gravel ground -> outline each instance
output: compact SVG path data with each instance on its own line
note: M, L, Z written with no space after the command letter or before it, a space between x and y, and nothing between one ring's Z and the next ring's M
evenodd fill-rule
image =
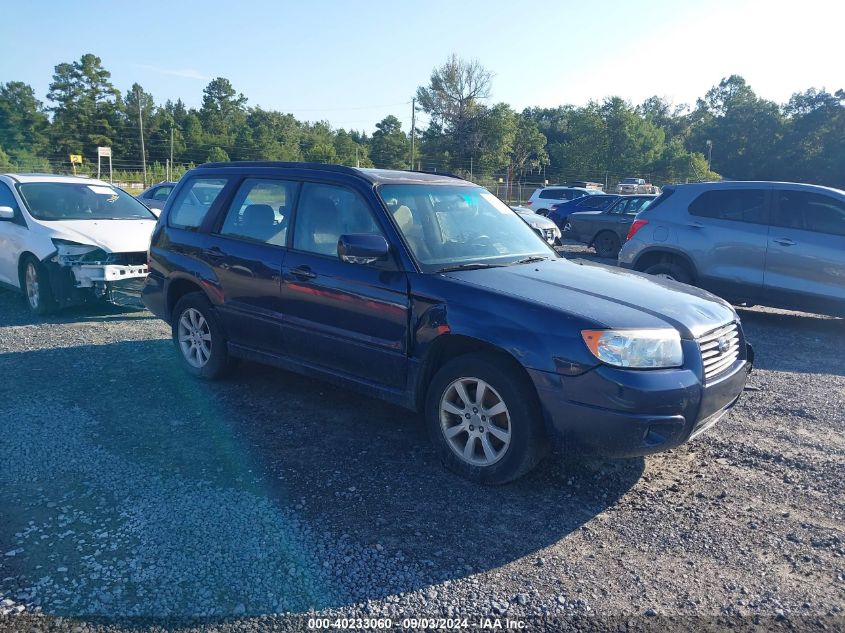
M793 629L845 627L845 497L843 493L845 438L845 321L763 308L740 310L744 326L758 356L750 387L732 413L700 438L675 450L643 459L571 461L555 455L523 480L500 488L475 487L440 468L419 419L400 409L299 376L251 363L223 383L207 384L188 378L179 367L167 326L142 310L78 308L41 321L32 318L16 295L0 291L0 607L0 630L294 630L308 627L307 617L387 617L401 628L402 617L464 617L469 628L480 628L485 617L522 622L530 629L665 630L675 628ZM586 255L580 248L566 246L567 257Z

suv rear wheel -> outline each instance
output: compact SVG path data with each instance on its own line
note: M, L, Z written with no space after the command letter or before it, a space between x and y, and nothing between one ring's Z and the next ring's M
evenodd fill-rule
M226 338L219 324L214 308L202 293L194 292L182 297L174 307L172 322L172 337L181 357L183 365L188 372L195 376L210 380L218 379L226 372L229 362Z
M665 262L653 265L647 268L644 272L661 278L672 280L687 284L692 284L692 276L686 266L682 264L674 262Z
M436 449L445 465L462 476L479 483L502 484L517 479L533 468L541 459L546 447L539 407L534 391L527 377L504 358L491 353L472 353L449 361L435 375L428 390L425 415L429 432Z

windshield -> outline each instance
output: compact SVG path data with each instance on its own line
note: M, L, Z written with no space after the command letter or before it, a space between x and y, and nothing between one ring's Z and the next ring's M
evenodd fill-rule
M621 181L623 185L624 184L636 184L638 183L638 179L634 178L626 178Z
M477 187L414 184L410 185L390 185L381 187L378 192L397 223L422 270L432 272L456 266L489 265L507 265L529 257L556 257L556 253L547 244L523 219L487 190Z
M31 215L36 219L45 221L72 220L136 219L155 220L156 216L132 196L117 188L104 185L80 183L34 182L19 184L19 191Z

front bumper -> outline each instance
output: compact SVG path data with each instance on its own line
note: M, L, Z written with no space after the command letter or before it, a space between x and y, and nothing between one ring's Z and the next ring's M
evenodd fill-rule
M748 345L745 355L717 380L703 385L700 373L689 368L658 370L630 370L600 366L579 376L564 376L551 372L529 370L544 410L548 434L554 442L573 452L615 457L638 456L671 449L694 437L716 423L739 400L752 365L753 353Z
M133 306L140 306L139 293L147 274L147 265L87 264L62 265L53 260L43 261L48 273L50 285L55 300L60 307L65 307L85 303L94 300L104 300L118 305Z

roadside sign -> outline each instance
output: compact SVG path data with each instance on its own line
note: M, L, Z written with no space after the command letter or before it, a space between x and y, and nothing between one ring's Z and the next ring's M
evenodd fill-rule
M110 182L113 182L112 157L112 148L107 146L97 146L97 178L99 179L101 174L102 158L108 158L109 166L109 178Z
M77 164L81 165L83 161L83 159L82 155L75 154L71 154L70 157L70 161L72 165L76 165Z

